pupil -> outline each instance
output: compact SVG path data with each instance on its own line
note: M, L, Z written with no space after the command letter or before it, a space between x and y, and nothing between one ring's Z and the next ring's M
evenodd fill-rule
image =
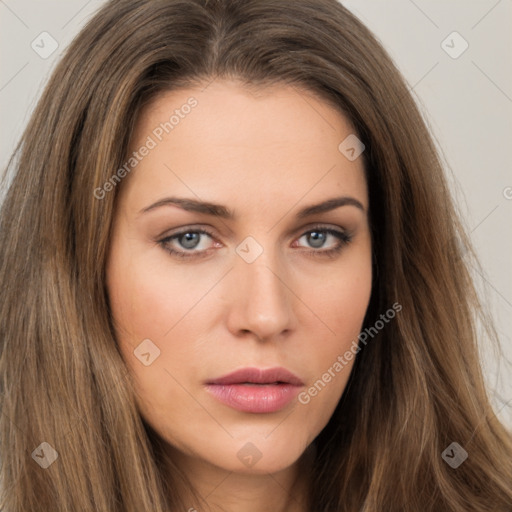
M180 242L183 247L189 249L191 249L197 246L199 239L199 234L197 233L186 233L181 237Z
M322 247L325 241L325 233L317 232L311 232L309 235L309 241L310 245L316 248L321 247Z

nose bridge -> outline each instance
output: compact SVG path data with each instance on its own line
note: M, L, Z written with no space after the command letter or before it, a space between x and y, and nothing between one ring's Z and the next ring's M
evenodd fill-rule
M262 304L258 305L261 309L265 304L278 303L286 301L286 293L283 278L279 276L278 270L275 265L271 265L271 261L262 260L251 264L244 264L240 265L245 276L248 282L249 292L250 297L254 303L258 303L262 299L264 299Z
M293 316L290 291L285 284L286 280L282 267L279 263L277 253L270 249L265 249L255 260L249 263L242 257L237 257L233 274L236 289L231 306L230 321L230 329L236 331L251 331L261 339L267 338L278 335L291 328Z

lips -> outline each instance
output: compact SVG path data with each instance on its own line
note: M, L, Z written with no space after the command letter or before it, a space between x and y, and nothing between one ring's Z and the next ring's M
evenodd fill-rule
M261 384L270 384L281 383L290 384L302 387L303 383L296 375L285 369L280 367L270 368L271 369L244 368L231 373L217 379L209 381L208 384L223 384L227 385L232 384L242 384L246 383Z
M254 413L270 413L279 411L291 402L297 395L300 387L304 385L300 378L284 368L277 367L268 369L244 368L205 383L206 390L226 405L243 412Z

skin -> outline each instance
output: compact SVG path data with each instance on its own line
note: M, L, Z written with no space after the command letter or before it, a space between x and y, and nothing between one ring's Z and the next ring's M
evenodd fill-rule
M194 88L164 93L147 106L138 120L130 151L141 147L155 128L193 95L199 103L135 168L120 186L106 271L108 291L119 347L132 376L140 414L169 445L169 453L214 510L245 512L305 510L305 485L312 442L328 422L342 394L355 360L351 360L307 405L294 401L278 412L262 414L240 412L220 402L205 390L204 382L247 366L263 368L283 366L301 378L307 391L348 350L360 331L371 293L371 240L368 222L368 196L362 157L350 162L338 149L338 144L355 131L336 109L304 90L284 85L251 90L234 81L217 80L204 89ZM209 214L188 211L171 204L140 211L169 196L221 204L234 213L234 219L222 219ZM179 231L207 228L214 236L199 235L199 246L186 249L177 237L166 246L196 255L185 259L171 254L159 242ZM343 196L355 198L363 207L348 205L300 219L296 213L305 207ZM250 235L264 251L253 263L247 263L235 250ZM161 351L149 366L142 364L133 351L147 338ZM251 442L262 456L249 468L236 454ZM348 245L320 230L329 228L351 235ZM329 256L325 251L340 246L342 250ZM186 502L187 509L199 508L198 502Z

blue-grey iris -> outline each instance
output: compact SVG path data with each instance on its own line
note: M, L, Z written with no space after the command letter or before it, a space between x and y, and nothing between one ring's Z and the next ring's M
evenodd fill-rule
M308 234L308 243L313 247L318 248L323 246L325 242L326 237L326 233L325 233L313 231L312 232Z
M199 233L184 233L179 239L180 244L185 248L187 249L191 249L195 248L198 244L199 243L201 234Z

